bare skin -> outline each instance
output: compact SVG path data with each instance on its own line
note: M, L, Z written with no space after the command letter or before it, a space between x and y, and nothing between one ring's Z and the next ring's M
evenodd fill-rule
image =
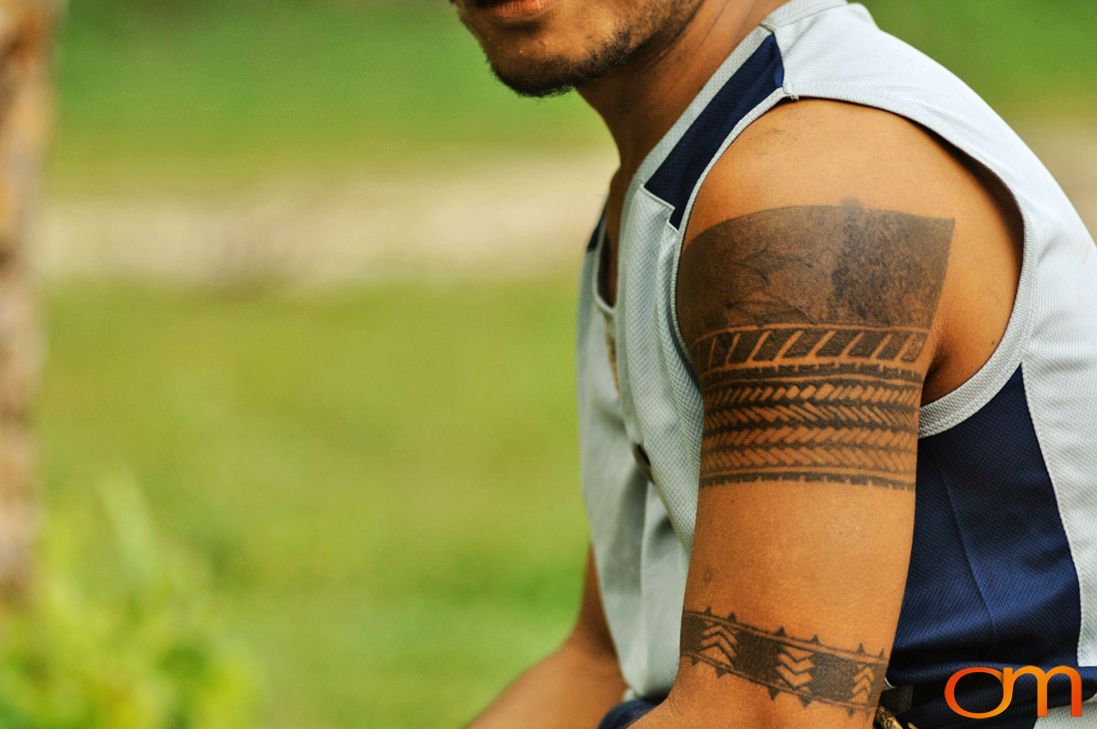
M887 112L821 99L782 104L749 127L720 159L704 183L687 226L679 273L679 323L702 394L704 416L697 524L686 590L680 671L667 701L633 726L638 729L761 726L867 727L880 692L902 599L913 521L919 407L956 389L988 360L1005 331L1019 279L1022 226L1011 200L986 172L925 130ZM621 164L610 186L607 217L609 299L615 295L616 247L624 191L638 166L733 47L780 1L685 0L667 5L687 13L646 19L673 29L608 71L579 85L579 91L606 122L618 147ZM603 29L651 3L556 1L535 23L495 26L476 14L477 0L458 0L457 7L503 78L508 69L533 68L543 59L582 56L569 42L595 43L597 34L567 33L569 19L599 17ZM596 727L518 683L507 696L508 707L537 705L559 721L535 726Z

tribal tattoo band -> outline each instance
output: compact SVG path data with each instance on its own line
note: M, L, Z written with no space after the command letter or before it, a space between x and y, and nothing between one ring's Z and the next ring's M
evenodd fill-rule
M843 708L851 715L857 712L873 713L884 687L887 660L883 651L876 654L868 653L862 646L849 650L823 644L817 636L804 640L787 635L782 628L772 633L737 621L734 613L723 618L708 611L701 613L688 611L683 614L681 654L694 665L702 663L710 665L719 677L734 675L767 688L772 699L782 692L797 697L804 706L817 702Z
M702 486L769 481L834 482L912 490L917 438L917 418L925 365L922 361L947 265L954 222L851 206L837 207L796 207L766 211L723 222L701 233L684 251L679 274L679 318L703 396Z

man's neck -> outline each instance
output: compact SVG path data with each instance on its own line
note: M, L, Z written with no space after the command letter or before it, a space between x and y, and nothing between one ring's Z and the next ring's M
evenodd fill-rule
M637 53L633 60L605 77L581 89L580 94L603 118L617 146L620 160L618 178L627 180L687 107L734 47L741 41L775 8L782 4L784 0L705 0L677 36Z

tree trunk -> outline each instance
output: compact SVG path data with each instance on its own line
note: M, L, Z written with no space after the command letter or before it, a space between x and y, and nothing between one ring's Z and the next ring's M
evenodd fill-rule
M50 126L51 110L50 79L53 28L59 5L58 0L0 0L0 600L16 600L23 594L31 573L31 556L37 514L34 484L34 451L28 412L38 377L42 347L27 247L28 223L37 188L42 149Z

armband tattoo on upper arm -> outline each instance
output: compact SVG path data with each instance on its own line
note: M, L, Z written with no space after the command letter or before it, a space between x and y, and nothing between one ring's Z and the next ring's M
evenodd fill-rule
M948 262L954 221L872 209L851 204L839 207L809 206L769 210L722 222L701 233L683 251L679 274L679 319L705 404L701 475L701 487L765 481L832 482L912 490L917 437L917 415L925 369L924 355Z

